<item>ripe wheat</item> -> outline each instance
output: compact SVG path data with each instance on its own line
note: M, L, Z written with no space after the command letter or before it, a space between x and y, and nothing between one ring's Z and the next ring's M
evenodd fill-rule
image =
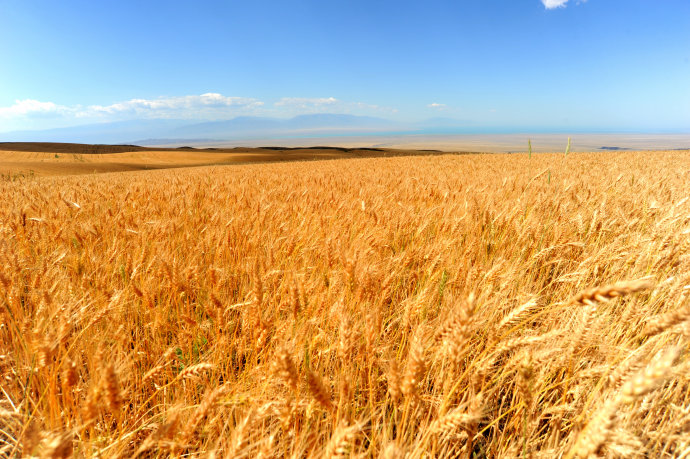
M250 457L552 457L588 455L670 457L687 455L688 338L688 238L690 226L690 155L680 151L552 155L449 155L236 166L0 181L0 456L155 457L167 456Z

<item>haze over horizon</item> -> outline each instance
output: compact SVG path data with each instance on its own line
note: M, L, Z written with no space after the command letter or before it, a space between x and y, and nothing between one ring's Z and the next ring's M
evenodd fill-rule
M644 0L555 0L487 1L367 2L357 0L341 3L307 0L287 2L119 2L115 4L71 0L64 2L5 0L0 5L0 131L41 130L130 121L145 126L157 120L179 121L179 126L244 117L273 118L285 124L299 115L340 114L388 120L379 129L407 126L434 128L445 123L471 132L560 131L690 133L690 2L679 0L652 2Z

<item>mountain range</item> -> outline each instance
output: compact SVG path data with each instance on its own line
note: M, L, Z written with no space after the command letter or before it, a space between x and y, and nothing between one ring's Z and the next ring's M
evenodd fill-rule
M437 128L462 127L461 121L444 118L432 119L417 123L402 123L381 118L343 114L311 114L297 116L287 119L244 116L222 121L191 122L187 120L163 119L151 119L111 122L45 130L26 130L0 133L0 142L75 142L84 143L152 145L171 144L189 144L269 138L310 137L321 137L351 135L361 135L394 132L412 132Z

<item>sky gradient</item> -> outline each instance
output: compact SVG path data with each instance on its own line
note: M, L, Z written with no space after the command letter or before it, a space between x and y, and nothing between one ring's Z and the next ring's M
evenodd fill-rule
M155 118L215 120L244 116L288 117L308 113L345 113L380 117L400 121L414 121L436 117L453 118L478 129L551 131L558 130L690 132L690 0L431 0L423 2L377 0L223 1L90 1L0 0L0 132L22 129L41 129L123 120Z

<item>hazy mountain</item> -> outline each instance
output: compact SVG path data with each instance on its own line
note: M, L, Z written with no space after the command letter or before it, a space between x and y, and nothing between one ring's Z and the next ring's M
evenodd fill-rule
M190 122L185 120L153 119L151 120L136 120L93 124L45 130L29 130L0 133L0 141L15 142L67 142L90 143L117 144L125 143L129 140L150 137L156 137L173 132L180 127Z
M181 127L175 130L175 137L182 136L189 138L210 138L223 140L238 139L246 137L292 135L315 133L338 133L344 131L366 131L382 129L396 125L396 123L383 119L370 117L338 114L315 114L311 115L302 115L289 119L283 119L260 117L238 117L230 120L206 122Z
M191 124L175 129L173 138L183 137L192 138L211 138L224 140L244 135L256 135L264 132L267 133L278 131L282 125L284 121L279 119L260 117L238 117L230 120L214 121ZM169 138L173 133L168 133Z
M341 114L312 114L310 115L301 115L290 119L284 124L292 129L316 129L331 128L335 129L352 128L387 128L398 124L385 119L372 117Z
M380 118L342 114L312 114L286 119L259 117L239 117L228 120L194 123L187 120L171 120L163 119L137 120L96 124L46 130L20 131L0 133L0 142L25 142L29 141L60 142L102 143L110 144L135 143L141 139L165 139L167 143L182 141L189 143L196 141L206 141L239 140L252 138L309 135L311 134L328 135L367 133L396 129L402 126L398 123Z

